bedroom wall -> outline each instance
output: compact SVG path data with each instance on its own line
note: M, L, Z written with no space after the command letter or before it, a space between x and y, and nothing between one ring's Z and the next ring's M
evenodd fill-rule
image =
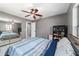
M73 21L72 17L73 13L72 15L73 11L72 8L73 10L73 5L75 4L71 4L67 13L68 17L68 34L72 34L72 19Z
M48 38L48 35L51 34L52 34L53 29L52 31L54 25L67 25L67 14L62 14L60 15L48 17L44 19L40 20L36 22L36 35L37 37Z
M0 21L2 17L3 18L7 20L16 20L20 22L22 22L26 20L24 18L20 18L20 17L9 14L4 12L0 11Z
M77 20L78 18L77 22L78 20L77 25L78 23L78 26L77 30L78 28L77 33L78 31L77 35L79 38L79 5L78 8L78 15L77 13L78 17Z

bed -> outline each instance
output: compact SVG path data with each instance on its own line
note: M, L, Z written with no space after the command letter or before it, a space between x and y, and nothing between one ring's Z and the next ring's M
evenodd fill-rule
M75 52L71 44L72 43L68 40L69 39L65 37L63 38L58 42L57 47L55 54L55 56L75 56Z
M19 37L18 33L12 32L2 32L0 35L0 40L3 40L15 38Z
M21 42L17 43L12 46L11 46L7 50L5 54L5 56L47 56L47 54L46 54L47 51L49 53L48 51L52 52L53 53L53 55L50 54L50 55L48 55L48 56L52 56L55 55L55 56L73 56L73 55L76 55L74 54L75 53L68 39L66 38L61 39L59 42L55 40L48 40L48 39L44 39L44 38L37 38L36 36L35 38L30 38L30 39L24 41L21 41ZM54 47L52 47L52 43L53 45L55 44L55 46ZM54 50L51 50L53 48ZM55 43L53 44L53 43ZM52 48L51 47L52 47ZM49 49L49 50L48 49Z

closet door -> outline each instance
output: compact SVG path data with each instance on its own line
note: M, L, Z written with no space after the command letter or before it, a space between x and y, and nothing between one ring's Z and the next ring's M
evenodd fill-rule
M31 36L31 23L28 23L27 26L27 38L30 38Z
M31 25L31 37L36 37L36 22L32 22Z

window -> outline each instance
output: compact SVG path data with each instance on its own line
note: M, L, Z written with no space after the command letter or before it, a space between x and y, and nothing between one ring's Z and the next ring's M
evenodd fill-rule
M6 24L5 26L6 30L12 30L12 25L10 24Z
M77 7L74 7L73 9L73 13L72 18L73 16L72 25L72 32L74 36L77 36Z
M73 35L77 37L79 37L79 5L78 7L79 4L75 4L73 8L73 16L72 27Z

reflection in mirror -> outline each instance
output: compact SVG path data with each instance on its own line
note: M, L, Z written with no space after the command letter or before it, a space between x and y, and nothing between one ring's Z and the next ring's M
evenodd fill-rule
M16 42L20 40L21 30L21 23L13 23L13 24L9 22L1 21L0 22L0 47L3 46Z

